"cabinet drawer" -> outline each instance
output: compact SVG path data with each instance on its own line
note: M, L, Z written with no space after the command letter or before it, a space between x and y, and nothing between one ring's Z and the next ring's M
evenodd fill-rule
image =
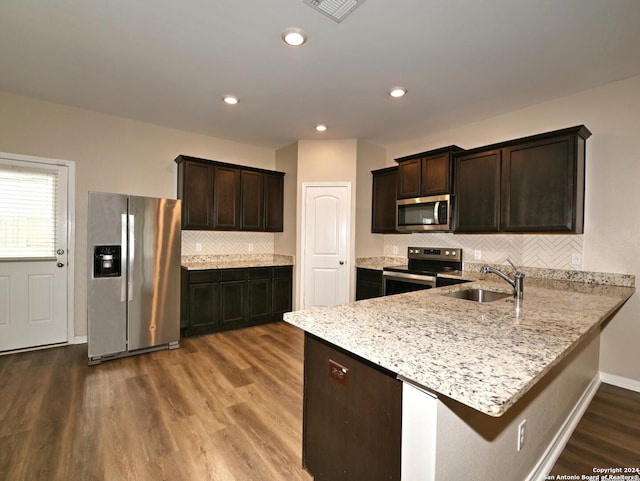
M239 268L237 269L224 269L220 270L220 281L224 282L227 281L234 281L245 280L246 278L247 268Z
M381 270L364 268L357 268L357 279L360 280L372 282L382 284L383 278L383 273Z
M189 283L193 284L198 283L205 283L218 282L219 278L219 270L211 269L212 270L207 270L189 271Z
M292 266L277 266L273 268L273 277L286 277L291 276L292 272Z
M268 267L257 267L253 268L248 268L248 279L263 279L270 278L272 274L272 268Z

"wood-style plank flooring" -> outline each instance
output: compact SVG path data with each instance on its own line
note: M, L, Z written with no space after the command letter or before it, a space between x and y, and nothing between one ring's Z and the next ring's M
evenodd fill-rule
M573 433L550 474L557 475L595 476L594 468L640 468L640 393L602 383L591 403ZM615 473L630 476L635 473ZM640 478L640 471L636 473Z
M283 322L247 329L181 340L181 348L106 362L97 366L87 367L87 345L0 356L0 478L4 481L89 481L93 480L250 481L309 481L313 478L301 467L302 423L303 336L301 331Z
M87 366L86 344L32 352L0 356L0 480L5 481L103 481L107 480L170 481L311 481L312 477L301 468L303 338L301 330L283 323L274 324L181 340L180 350L164 351ZM640 466L640 394L602 384L551 474L592 474L593 467L623 467Z

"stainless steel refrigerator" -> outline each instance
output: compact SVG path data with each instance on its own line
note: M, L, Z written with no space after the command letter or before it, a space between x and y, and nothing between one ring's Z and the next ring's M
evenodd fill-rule
M178 347L180 310L181 201L106 193L90 192L88 202L87 240L88 250L88 364L97 364L105 360L161 349Z

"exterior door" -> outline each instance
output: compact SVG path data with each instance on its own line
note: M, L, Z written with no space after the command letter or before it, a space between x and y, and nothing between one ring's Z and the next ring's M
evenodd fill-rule
M69 167L44 160L8 154L0 154L0 351L12 350L68 342L68 205Z
M303 269L302 308L342 304L349 301L349 273L350 269L348 264L349 244L350 184L343 185L303 185L303 234L302 243Z

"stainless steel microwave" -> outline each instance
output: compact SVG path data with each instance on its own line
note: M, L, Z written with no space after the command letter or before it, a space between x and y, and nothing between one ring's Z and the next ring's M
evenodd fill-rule
M405 199L397 200L396 221L396 230L402 232L441 231L450 231L452 227L451 222L451 194L444 195Z

